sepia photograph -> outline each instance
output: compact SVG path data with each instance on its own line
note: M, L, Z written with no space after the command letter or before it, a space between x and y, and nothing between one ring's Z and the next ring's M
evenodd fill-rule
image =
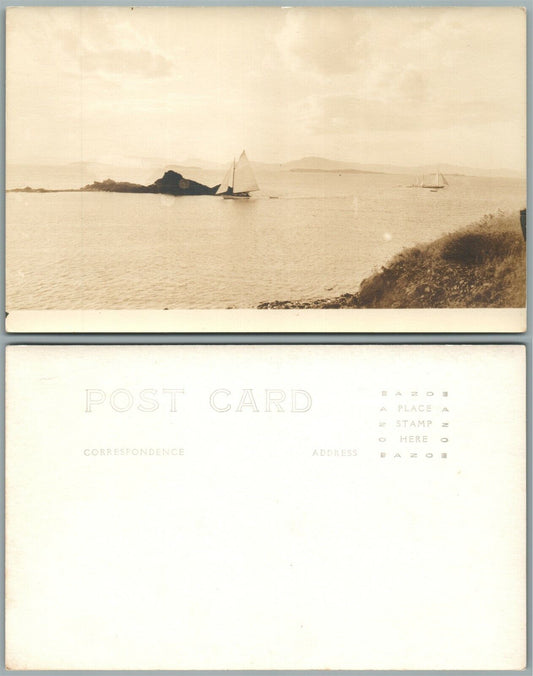
M263 331L525 331L526 309L526 11L517 7L17 7L6 10L6 325L7 331Z

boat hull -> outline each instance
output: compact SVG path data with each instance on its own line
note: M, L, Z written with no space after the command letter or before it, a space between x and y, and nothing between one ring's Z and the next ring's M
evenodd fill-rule
M223 196L222 194L223 199L241 200L245 199L250 199L250 195L228 195L224 194Z

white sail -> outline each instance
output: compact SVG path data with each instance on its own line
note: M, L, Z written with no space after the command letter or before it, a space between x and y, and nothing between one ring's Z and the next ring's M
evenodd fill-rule
M421 187L428 188L442 188L446 185L449 185L445 177L439 172L435 173L428 176L423 176L422 179Z
M243 151L235 167L233 186L233 193L243 193L260 190L258 186L250 164L244 151Z
M233 162L228 169L223 179L221 184L216 193L216 194L220 194L225 193L228 189L228 187L233 187L233 178L234 170L235 166Z

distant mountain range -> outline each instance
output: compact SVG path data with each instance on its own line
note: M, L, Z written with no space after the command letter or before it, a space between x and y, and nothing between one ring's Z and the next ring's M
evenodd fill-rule
M377 173L394 174L405 174L413 176L438 171L453 175L489 177L525 178L525 174L517 170L499 168L494 170L448 164L428 164L413 166L407 166L380 164L366 164L333 160L321 157L310 156L279 164L250 161L255 169L269 171L322 172ZM139 158L138 166L143 166L145 171L149 167L157 171L162 167L183 173L199 170L219 171L223 172L229 163L217 163L199 158L188 158L182 162L178 162L170 164L156 158ZM129 164L127 168L132 169L133 164ZM96 168L97 164L92 163L92 167Z
M123 163L78 162L61 165L34 165L8 164L6 168L6 188L11 189L29 186L34 188L57 189L77 189L89 183L113 177L117 180L142 184L152 184L165 171L171 170L199 182L214 185L219 182L229 163L222 164L207 161L197 158L189 158L183 162L169 163L161 158L125 158ZM257 172L268 171L345 173L378 173L404 175L412 177L439 171L445 174L454 175L524 179L525 175L519 171L506 169L498 169L492 170L446 164L435 165L399 166L380 164L364 164L338 161L320 157L305 157L300 159L279 164L250 161Z
M306 157L298 160L285 163L281 165L273 165L285 170L307 172L333 172L366 173L405 174L413 176L439 171L446 174L487 177L494 176L512 178L524 178L523 174L519 171L504 169L491 170L446 164L435 165L401 166L378 164L365 164L342 162L319 157Z

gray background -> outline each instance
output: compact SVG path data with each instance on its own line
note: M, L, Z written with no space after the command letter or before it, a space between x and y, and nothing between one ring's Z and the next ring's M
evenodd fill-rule
M531 313L528 313L527 333L521 334L284 334L105 334L6 334L3 326L0 338L3 353L6 345L57 344L250 344L322 344L418 344L519 344L527 346L527 433L528 463L527 476L528 498L527 506L528 528L528 649L527 669L523 672L499 671L453 672L463 674L532 674L531 652L532 572L531 540L532 418L532 328ZM5 258L5 8L14 5L37 6L69 5L74 6L149 6L213 6L220 5L243 6L251 5L278 6L289 4L293 6L393 6L519 6L527 8L528 68L528 196L533 183L531 162L532 152L531 96L533 75L531 44L533 21L533 0L512 1L472 0L466 2L439 0L424 2L420 0L357 0L350 2L343 0L314 0L287 2L263 1L195 0L174 2L157 0L132 1L120 0L89 2L74 0L64 3L58 1L25 1L11 2L0 0L0 41L2 48L0 56L2 84L0 91L2 103L2 127L0 157L2 164L0 194L2 209L2 230L0 241L2 260ZM528 248L528 300L533 299L533 260L530 224ZM399 673L393 671L301 672L297 674L314 673L371 674L382 675ZM152 672L88 671L76 671L75 674L148 674ZM5 312L5 276L1 274L1 309ZM0 390L0 419L4 430L4 388ZM0 665L1 673L5 673L4 644L2 639ZM175 673L202 675L219 672L199 671L183 671ZM52 674L52 671L26 671L25 674ZM4 541L4 518L0 524L0 538ZM270 673L268 672L240 671L236 674ZM3 597L4 576L2 571L0 586ZM0 472L4 483L4 462ZM3 635L4 615L2 611L1 623ZM424 673L405 671L404 675ZM449 672L432 671L435 675ZM4 359L1 363L3 381ZM153 672L157 674L174 672Z

